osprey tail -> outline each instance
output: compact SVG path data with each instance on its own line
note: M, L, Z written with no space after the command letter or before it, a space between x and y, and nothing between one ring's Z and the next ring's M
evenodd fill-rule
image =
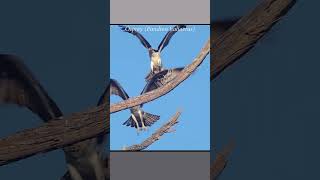
M141 120L138 114L131 114L130 118L122 124L124 125L137 128L139 127L140 128L144 127L142 125L142 124ZM150 126L156 122L156 121L160 119L160 116L151 114L146 112L143 112L143 122L145 126ZM138 123L138 127L137 126Z

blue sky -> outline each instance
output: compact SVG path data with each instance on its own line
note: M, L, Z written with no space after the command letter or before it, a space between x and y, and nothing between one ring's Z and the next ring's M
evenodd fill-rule
M142 132L138 135L135 128L127 127L121 124L129 118L130 114L129 110L122 111L111 115L111 146L111 150L121 150L123 146L129 146L135 144L140 143L147 138L170 119L179 108L183 110L179 119L180 121L175 127L176 131L163 135L161 139L150 146L148 150L210 150L210 81L209 76L210 68L209 55L203 63L193 75L179 86L168 94L143 106L143 110L150 113L160 115L160 119L150 127L148 131ZM118 26L111 26L110 35L111 42L110 47L111 59L110 78L116 79L126 91L130 97L139 95L145 85L144 77L150 70L150 62L147 50L142 45L137 38L130 34L122 32ZM175 34L172 38L169 44L162 52L162 61L165 68L181 67L191 63L210 36L210 32L209 25L197 25L195 26L189 25L190 31L182 31ZM138 25L132 25L129 27L142 28L141 34L148 40L152 47L156 49L167 31L146 31L146 26ZM116 96L111 96L111 104L122 100ZM173 26L167 26L161 25L160 28L168 28ZM158 25L148 27L159 27Z

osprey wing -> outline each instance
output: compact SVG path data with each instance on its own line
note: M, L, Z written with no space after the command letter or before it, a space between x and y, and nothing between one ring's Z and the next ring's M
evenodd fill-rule
M158 47L158 51L160 52L168 45L170 40L175 33L181 29L186 28L186 25L177 25L168 32L167 33L160 43Z
M24 64L21 61L18 57L11 55L4 54L0 54L0 103L9 104L14 104L26 107L39 116L45 121L59 117L63 115L60 110L54 101L49 97L47 93Z
M122 87L116 80L112 79L110 79L110 86L109 84L110 90L110 96L113 95L117 95L119 96L124 100L128 99L129 97L125 90Z
M135 30L130 28L130 27L122 25L119 25L119 27L120 27L122 31L129 33L137 37L145 48L149 49L152 48L148 41L139 33Z
M141 93L142 94L153 90L163 86L168 83L172 80L184 69L183 67L179 67L179 68L170 69L166 69L161 71L153 76L149 82L146 85Z

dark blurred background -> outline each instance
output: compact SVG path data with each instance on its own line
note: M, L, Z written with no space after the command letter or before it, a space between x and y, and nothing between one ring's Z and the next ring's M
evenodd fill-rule
M220 149L234 137L236 144L236 148L227 167L221 176L221 180L240 179L254 180L287 179L293 180L310 179L319 179L318 167L319 159L318 153L320 149L318 144L319 138L320 117L319 112L320 97L319 72L320 62L318 55L320 35L318 34L320 29L318 18L320 14L319 8L320 2L316 1L306 1L300 0L282 20L274 26L270 32L247 54L239 61L226 70L215 80L211 82L211 116L213 121L211 129L212 137L211 144ZM257 0L240 1L236 0L217 0L211 2L212 20L218 20L245 15L261 1Z
M28 0L30 1L8 0L1 0L0 5L0 53L9 53L17 55L21 57L29 68L65 114L81 111L96 105L99 98L106 87L109 74L109 65L108 61L109 55L109 26L109 2L100 0L96 1L75 0L67 1L60 0L52 1ZM22 179L43 180L57 180L66 172L66 166L60 166L64 164L64 156L61 150L57 150L52 152L35 156L4 166L0 166L0 180L18 180ZM0 132L0 138L20 130L37 126L42 123L41 119L26 109L19 108L15 106L6 106L0 105L0 115L1 119Z

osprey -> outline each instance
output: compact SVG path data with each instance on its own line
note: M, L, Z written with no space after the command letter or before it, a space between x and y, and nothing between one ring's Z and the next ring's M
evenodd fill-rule
M167 69L163 70L154 75L146 85L142 91L141 94L143 94L158 88L163 86L173 80L184 68L185 67L177 67L179 68ZM142 108L142 105L141 106Z
M56 103L51 99L45 90L28 69L16 56L0 54L0 103L9 104L15 104L27 108L40 117L45 122L53 120L59 120L63 115ZM100 135L100 136L77 143L63 148L65 155L68 171L60 180L105 180L109 179L108 174L106 171L106 147L107 139L105 135ZM105 99L101 99L98 104L106 103Z
M137 105L139 106L135 106L130 109L131 113L131 115L129 119L123 123L123 125L129 126L137 128L138 132L139 131L141 127L144 131L146 128L146 126L150 126L160 118L160 116L151 114L143 111L141 107L143 106L141 105ZM129 97L128 95L122 87L116 80L112 79L110 79L110 96L113 95L117 95L123 99L124 100L129 99Z
M120 27L122 31L130 33L137 37L145 48L148 50L151 64L150 63L151 69L151 70L149 74L145 78L147 82L151 79L153 75L163 70L162 68L161 51L168 45L170 40L175 33L181 29L186 28L186 25L177 25L168 31L160 43L157 49L153 49L152 47L146 39L139 33L135 30L130 28L130 27L122 25L120 25Z

